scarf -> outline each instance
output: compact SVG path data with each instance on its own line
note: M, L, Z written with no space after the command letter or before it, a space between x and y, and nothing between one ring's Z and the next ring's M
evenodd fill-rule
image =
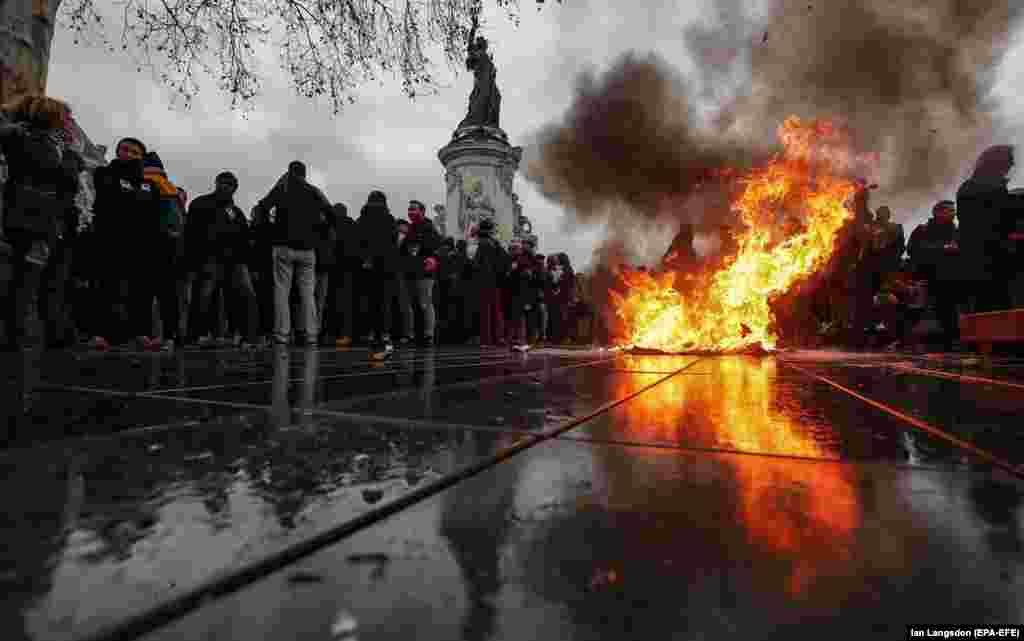
M144 178L152 181L157 187L161 197L170 198L176 198L178 195L178 188L170 182L165 173L156 168L146 168L144 171Z

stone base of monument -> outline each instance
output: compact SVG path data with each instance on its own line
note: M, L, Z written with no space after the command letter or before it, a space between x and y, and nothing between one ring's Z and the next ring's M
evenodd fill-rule
M533 234L529 223L522 215L522 210L512 184L522 155L522 148L509 145L507 134L500 128L488 126L466 126L456 130L450 142L439 150L438 156L446 171L446 197L445 212L448 235L466 239L482 219L489 218L495 223L497 238L504 243Z

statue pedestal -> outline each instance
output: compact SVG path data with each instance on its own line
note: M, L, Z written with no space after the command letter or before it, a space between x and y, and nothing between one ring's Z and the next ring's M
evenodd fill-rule
M483 218L492 218L496 228L495 237L503 243L532 233L529 223L522 215L518 198L513 189L513 182L522 154L522 147L511 147L504 131L497 127L471 126L457 129L450 143L439 150L438 157L446 171L446 200L445 211L448 235L461 239L468 238L472 228Z

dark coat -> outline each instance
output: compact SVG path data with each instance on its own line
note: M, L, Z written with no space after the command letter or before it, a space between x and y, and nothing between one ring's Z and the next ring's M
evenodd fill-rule
M127 253L137 258L145 257L153 242L160 237L160 202L157 186L143 177L141 162L123 162L115 159L108 166L97 168L93 175L96 195L93 206L95 228L99 243L109 255L123 255Z
M277 209L271 228L271 243L275 246L284 246L299 250L309 250L317 248L324 222L332 212L330 203L319 189L304 180L286 176L258 203L257 208L266 211Z
M985 282L1001 277L1006 262L1005 245L1013 212L1013 202L1004 183L987 183L969 178L957 191L957 207L962 263L962 279L968 282Z
M495 239L488 236L482 236L479 240L479 245L470 265L470 271L474 283L478 288L485 289L495 288L501 285L509 262L509 257L506 251Z
M241 209L232 202L220 202L214 192L200 196L193 200L189 208L186 229L186 248L189 267L194 270L211 261L225 263L246 263L249 259L251 234L249 225Z
M933 219L915 228L909 240L908 249L913 269L917 277L927 280L947 282L958 280L962 262L962 255L952 254L945 251L944 246L952 242L959 242L959 235L956 226L952 224L939 224Z
M323 273L330 272L334 270L337 264L337 231L333 224L325 224L320 227L320 233L316 248L316 271Z
M398 248L397 241L397 225L386 204L373 202L365 204L362 209L359 218L356 222L359 242L359 255L363 262L370 262L373 269L380 271L393 272L397 269Z
M5 156L8 168L8 179L4 185L4 208L16 207L14 192L17 185L26 185L55 196L55 203L51 212L46 212L47 218L44 224L50 231L44 235L51 242L61 233L67 232L72 233L77 226L78 211L74 203L79 187L78 177L82 167L81 158L74 152L67 148L62 155L45 133L20 123L0 126L0 148Z
M346 214L336 217L335 226L336 241L335 248L336 263L334 268L338 271L354 271L359 269L362 261L360 251L360 243L358 233L358 226L355 220Z

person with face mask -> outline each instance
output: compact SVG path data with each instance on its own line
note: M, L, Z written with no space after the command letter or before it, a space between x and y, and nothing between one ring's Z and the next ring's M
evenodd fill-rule
M189 268L195 275L192 312L189 324L189 343L195 345L214 331L214 310L212 303L218 289L228 296L226 305L233 326L243 332L243 347L255 346L259 340L259 315L255 293L249 268L250 252L250 227L242 211L233 201L239 182L233 173L226 171L216 177L214 191L196 198L189 208L186 236Z
M148 150L140 140L128 137L118 141L115 158L105 167L97 168L93 175L95 190L93 223L98 244L106 261L102 286L110 315L106 323L106 336L93 337L93 347L109 350L111 343L122 344L134 337L141 348L151 347L152 306L142 309L140 290L152 291L145 266L149 264L151 247L149 241L158 233L160 216L159 192L156 185L144 177L143 158Z

